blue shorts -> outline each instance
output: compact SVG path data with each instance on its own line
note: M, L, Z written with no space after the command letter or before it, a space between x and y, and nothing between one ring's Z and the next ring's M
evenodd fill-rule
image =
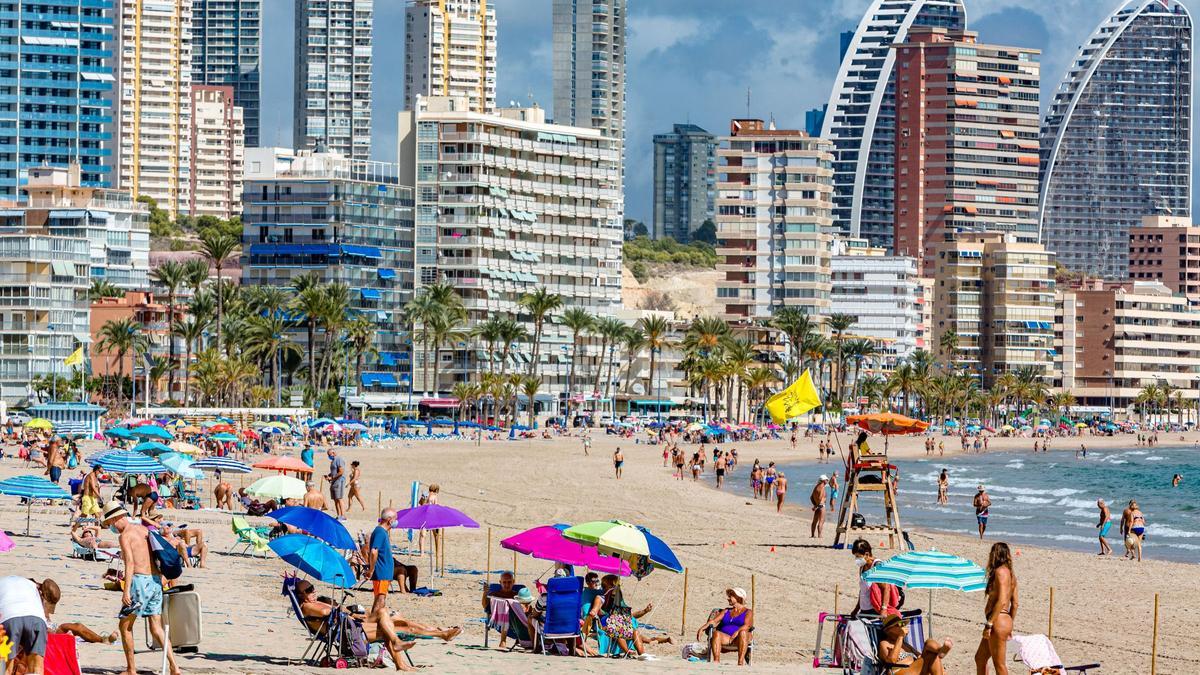
M988 515L986 514L977 514L977 520L978 524L983 525L987 525Z
M129 591L133 609L131 613L141 617L160 616L162 612L163 594L161 578L157 575L134 574L131 579Z
M1107 521L1101 528L1099 535L1101 537L1105 537L1108 533L1111 528L1112 521Z

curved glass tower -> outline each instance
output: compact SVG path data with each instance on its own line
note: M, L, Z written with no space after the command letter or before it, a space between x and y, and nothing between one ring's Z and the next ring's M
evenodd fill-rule
M1104 20L1079 51L1043 119L1041 135L1042 184L1040 225L1043 241L1072 270L1113 279L1125 279L1128 274L1128 229L1139 224L1143 216L1158 214L1190 216L1192 163L1192 20L1186 8L1178 0L1129 0Z
M915 26L941 27L957 30L966 29L966 15L962 0L874 0L844 50L842 61L825 114L820 136L834 142L834 225L843 235L868 238L874 246L891 248L893 235L895 116L893 70L895 56L891 46L907 41L909 29Z

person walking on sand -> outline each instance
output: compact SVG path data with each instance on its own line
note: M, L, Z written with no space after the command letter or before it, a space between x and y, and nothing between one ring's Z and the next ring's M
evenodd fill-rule
M685 480L685 474L684 470L685 460L685 456L684 451L680 448L676 448L674 455L674 463L676 470L676 478L681 481Z
M1104 500L1099 498L1096 503L1099 510L1099 521L1097 527L1099 531L1098 540L1099 538L1100 551L1099 555L1104 556L1112 554L1112 550L1107 541L1106 536L1111 527L1111 523L1110 512Z
M163 589L162 580L153 561L149 545L149 532L145 527L133 521L128 512L120 502L114 501L109 503L103 515L102 525L118 532L122 560L124 564L124 576L122 582L122 605L119 615L118 626L127 667L125 673L132 674L137 672L134 653L133 625L138 617L146 618L150 633L163 647L171 675L180 675L180 670L176 663L168 636L164 633L162 621Z
M975 657L977 675L986 675L988 660L992 662L996 675L1009 675L1006 650L1008 641L1012 635L1018 607L1017 582L1013 568L1013 562L1008 545L998 541L991 547L987 569L987 577L984 630Z
M330 461L330 468L326 478L329 483L330 496L333 502L338 520L345 520L345 510L344 501L347 481L345 460L338 456L337 451L331 448L327 451L327 456Z
M769 462L768 466L764 473L764 499L770 500L771 499L773 487L776 479L777 473L774 462Z
M784 503L787 490L787 480L785 475L782 471L777 474L776 489L777 513L781 513L782 506Z
M716 458L715 463L716 486L719 490L723 484L728 465L728 460L726 455L723 453Z
M1130 558L1135 559L1140 563L1142 560L1142 549L1146 528L1146 522L1145 517L1136 500L1131 500L1129 506L1129 533L1126 538Z
M365 555L365 567L371 570L372 592L373 599L370 615L378 619L386 616L387 608L386 604L391 582L394 578L394 561L391 550L390 531L395 522L397 512L389 507L381 511L377 525L372 531L364 551Z
M938 479L938 487L937 504L942 505L948 505L948 473L947 469L943 468Z
M977 520L979 536L981 540L984 538L991 504L990 498L987 494L984 486L980 484L977 492L973 500L973 504L975 509Z
M821 475L819 478L810 495L810 500L813 510L813 516L810 529L810 538L821 538L823 535L823 528L825 509L825 503L826 487L828 480L827 475Z
M348 512L352 507L354 501L357 500L363 512L367 511L365 505L362 499L360 482L362 472L359 460L353 460L351 465L346 502Z
M622 476L624 457L621 449L618 445L613 455L615 478L619 480Z

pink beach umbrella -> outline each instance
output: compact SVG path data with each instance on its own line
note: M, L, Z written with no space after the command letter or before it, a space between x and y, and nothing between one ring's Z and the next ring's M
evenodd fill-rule
M8 537L6 533L0 530L0 553L9 551L16 547L12 539Z
M541 559L574 566L582 566L596 572L616 574L625 577L630 576L631 569L628 563L617 557L602 555L594 548L564 538L561 533L570 526L560 524L536 527L500 541L503 548Z

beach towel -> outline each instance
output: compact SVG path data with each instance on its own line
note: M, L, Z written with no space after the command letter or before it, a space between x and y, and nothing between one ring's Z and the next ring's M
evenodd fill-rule
M860 619L847 621L845 637L845 650L846 657L843 663L848 672L852 672L858 675L876 675L881 672L876 663L876 642L871 629L867 622Z
M511 605L507 599L497 598L490 598L490 609L488 623L488 628L493 629L503 634L507 633L510 617Z
M1055 670L1062 668L1062 662L1047 635L1039 635L1011 636L1010 642L1016 643L1017 656L1031 671L1038 672L1045 669Z
M433 589L426 587L419 587L411 592L421 597L437 597L443 595L440 590Z

